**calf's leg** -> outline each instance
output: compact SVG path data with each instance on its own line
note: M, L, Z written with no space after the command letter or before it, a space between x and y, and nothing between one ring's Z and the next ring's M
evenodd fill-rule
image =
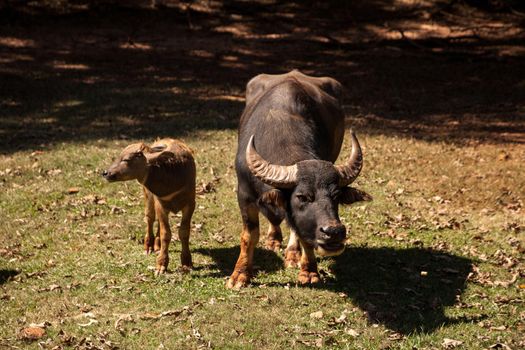
M155 210L159 221L160 235L160 251L156 261L156 266L155 275L166 273L169 262L168 250L171 239L171 232L169 224L169 216L168 218L169 211L164 208L160 202L156 198L155 203Z
M182 209L182 217L181 224L179 230L179 238L181 242L181 262L182 268L188 269L192 269L192 259L189 247L189 242L191 223L191 218L195 208L195 204L193 203Z
M153 233L153 228L155 220L155 211L154 198L153 194L148 191L144 188L143 188L145 207L145 221L147 225L146 233L144 237L144 250L145 254L153 253L154 249L157 250L154 246L155 240Z

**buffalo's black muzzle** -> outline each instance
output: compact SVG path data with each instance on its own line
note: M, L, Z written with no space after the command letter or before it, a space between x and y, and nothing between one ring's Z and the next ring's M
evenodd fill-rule
M328 243L331 242L338 242L343 241L346 237L346 229L344 225L333 225L331 226L324 226L320 228L320 238Z

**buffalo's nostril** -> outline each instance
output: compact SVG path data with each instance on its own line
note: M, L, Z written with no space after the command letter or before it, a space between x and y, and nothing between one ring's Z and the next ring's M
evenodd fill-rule
M346 230L345 226L341 225L337 225L335 226L324 226L320 228L320 231L325 234L325 239L330 240L341 240L345 238L346 234Z

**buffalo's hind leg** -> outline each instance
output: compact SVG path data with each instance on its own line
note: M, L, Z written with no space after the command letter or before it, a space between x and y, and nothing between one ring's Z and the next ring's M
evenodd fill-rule
M280 225L285 216L285 205L282 193L278 190L274 189L264 193L257 201L259 209L263 215L267 218L270 224L268 230L265 248L277 253L280 252L283 238Z
M253 204L240 205L243 224L243 228L240 239L240 253L233 272L228 281L226 287L232 289L239 289L246 286L249 283L253 273L253 257L255 248L259 240L259 210L256 205L252 203Z
M266 248L273 251L277 253L280 252L281 247L282 243L282 233L281 229L279 225L275 225L272 223L270 223L267 236L266 243Z

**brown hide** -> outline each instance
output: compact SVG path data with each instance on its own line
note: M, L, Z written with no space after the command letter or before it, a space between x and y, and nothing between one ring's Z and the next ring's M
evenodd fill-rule
M160 152L145 153L148 164L148 170L147 177L143 184L148 190L161 199L167 200L167 197L171 197L182 192L194 193L195 189L195 182L196 170L191 150L182 143L172 139L166 139L157 141L149 147L153 150L162 146L167 146Z

